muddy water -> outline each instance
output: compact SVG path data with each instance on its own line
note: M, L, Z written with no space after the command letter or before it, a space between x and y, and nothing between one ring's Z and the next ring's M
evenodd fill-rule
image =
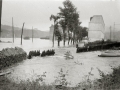
M94 78L100 78L99 73L97 68L98 68L106 73L106 74L112 72L111 66L118 67L116 66L120 65L120 59L119 57L111 58L106 58L98 57L97 55L101 53L99 51L95 52L91 52L83 53L76 54L75 51L77 49L73 48L61 48L63 49L58 49L56 50L56 54L55 56L39 57L35 57L29 60L26 60L11 68L12 69L14 70L10 77L12 77L16 80L16 78L20 79L16 81L23 80L32 79L38 78L37 77L37 75L40 75L44 73L42 72L47 72L46 75L45 82L49 84L54 82L56 78L59 74L58 73L62 67L64 73L66 73L68 70L68 75L66 77L67 81L71 83L71 86L74 86L78 84L79 82L85 80L83 79L87 79L87 77L85 77L91 70L91 73L94 75L89 78L92 80L96 79ZM69 50L71 51L73 56L74 56L74 59L66 60L64 57L64 53ZM92 72L91 69L91 68L93 68Z
M27 52L31 50L41 49L48 48L52 47L52 42L50 40L46 40L37 38L33 39L33 41L32 43L32 39L28 40L24 40L23 38L22 45L21 44L21 39L19 38L15 38L15 39L14 43L0 43L0 50L4 49L2 48L11 47L16 47L17 46L22 48ZM12 42L12 38L3 38L0 40L7 42L8 41ZM55 47L57 47L57 43L55 43Z
M79 82L84 80L90 71L91 71L92 74L94 75L89 78L91 79L100 78L99 73L97 68L98 68L107 74L112 72L111 66L116 67L120 65L120 57L98 57L98 54L100 54L100 51L89 52L81 53L76 53L76 48L75 47L71 47L67 48L57 48L55 49L56 53L55 56L39 57L33 57L32 59L28 59L21 62L13 66L6 70L12 70L12 74L7 77L14 79L14 81L19 82L20 80L35 79L36 79L38 75L42 75L44 71L45 72L46 72L45 82L48 84L50 84L54 82L56 78L59 74L58 73L62 67L64 73L68 72L68 74L66 77L67 81L71 83L71 86L74 86L78 84ZM22 47L25 51L34 50L51 48L52 44L52 43L46 40L47 41L42 41L36 40L34 44L31 43L31 41L24 41L24 44L21 46L17 40L15 44L6 44L2 45L0 42L1 48L1 49L5 47L11 47L18 46ZM70 51L71 53L74 57L74 59L66 60L64 56L64 55L66 51ZM42 44L40 43L44 43L44 45ZM92 71L91 70L91 68L93 68ZM57 43L56 46L57 47Z

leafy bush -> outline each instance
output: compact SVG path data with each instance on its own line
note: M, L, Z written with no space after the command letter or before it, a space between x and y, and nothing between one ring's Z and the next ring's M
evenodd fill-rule
M75 58L74 57L71 53L72 52L68 51L64 54L64 56L66 60L71 59Z
M22 48L16 47L14 48L6 48L1 51L0 52L0 69L2 69L11 65L18 62L23 60L26 59L27 54L26 53Z
M40 50L35 51L37 50L33 51L30 51L28 55L28 59L30 59L34 56L40 56Z
M51 49L53 50L49 50L45 51L45 50L41 53L41 57L54 55L55 54L55 50Z
M109 74L106 74L99 69L98 70L100 74L101 78L94 81L94 85L97 89L108 90L119 90L120 88L120 66L116 68L112 68L113 70L113 72Z

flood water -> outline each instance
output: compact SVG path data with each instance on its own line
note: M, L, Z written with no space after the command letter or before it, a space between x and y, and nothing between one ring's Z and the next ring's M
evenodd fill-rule
M71 83L71 86L74 86L78 84L78 83L87 78L85 77L91 70L92 67L93 69L91 73L94 75L89 78L93 80L100 77L99 74L97 67L98 68L107 74L112 72L111 66L116 67L120 65L120 57L98 57L98 54L102 53L99 51L90 52L80 53L76 53L76 49L75 47L63 48L57 48L57 42L55 45L56 49L55 47L56 54L54 56L40 57L33 57L32 59L28 59L21 62L12 66L8 69L6 70L12 70L12 71L11 75L8 76L16 81L17 82L21 80L33 79L37 78L37 75L42 75L44 71L45 72L46 72L45 82L49 84L53 83L58 75L59 75L58 73L62 67L64 73L68 72L68 74L66 77L67 81ZM0 49L7 47L13 47L17 46L21 47L27 52L31 50L44 50L52 47L52 42L48 40L34 39L34 40L33 44L31 40L25 40L23 41L23 45L20 45L20 39L16 39L14 44L12 43L0 43ZM64 56L65 52L69 50L74 57L74 59L66 60ZM4 40L6 40L5 38ZM12 40L11 38L10 40Z
M32 43L32 39L28 40L24 40L23 38L22 42L22 46L21 43L21 39L19 38L15 38L14 43L0 43L0 50L4 49L2 48L11 47L16 47L17 46L22 48L27 52L31 50L42 49L48 48L52 47L52 42L49 40L41 39L37 38L33 39L33 41ZM8 42L7 41L13 42L13 39L11 38L3 38L0 40ZM55 42L55 47L57 47L57 45Z

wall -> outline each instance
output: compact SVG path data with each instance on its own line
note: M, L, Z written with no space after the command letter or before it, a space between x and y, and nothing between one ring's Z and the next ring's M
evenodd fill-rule
M104 22L103 17L100 15L94 15L91 19L90 23L89 21L89 25L88 36L89 40L93 40L91 39L95 40L99 40L104 39L104 37L105 26Z

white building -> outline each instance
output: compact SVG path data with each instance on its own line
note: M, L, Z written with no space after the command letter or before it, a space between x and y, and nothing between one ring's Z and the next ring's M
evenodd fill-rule
M92 41L104 39L104 35L105 27L104 21L102 15L94 15L94 16L90 18L89 26L88 35L89 40Z

